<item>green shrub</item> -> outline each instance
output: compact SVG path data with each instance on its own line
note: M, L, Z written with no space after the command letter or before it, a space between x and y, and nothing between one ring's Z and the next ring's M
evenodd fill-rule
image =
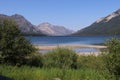
M112 39L107 42L108 50L108 54L106 54L105 59L106 63L106 67L109 69L110 73L113 73L117 76L120 75L120 40L116 38L114 38ZM120 76L119 76L119 77L120 77Z
M35 49L30 43L30 42L25 39L21 34L20 30L19 30L17 25L11 20L3 19L1 20L0 18L0 57L2 57L2 61L0 62L14 65L20 65L24 63L25 59L25 57L29 54L30 54L35 51Z
M77 56L75 52L69 49L63 48L58 48L50 52L48 52L48 53L44 55L44 61L43 59L44 62L43 63L44 67L50 68L54 67L59 68L76 68Z
M33 66L38 67L42 67L43 66L42 59L43 61L43 56L42 55L38 53L39 54L33 54L28 56L30 57L26 60L26 64L32 67Z
M77 63L77 67L78 69L87 68L95 69L100 70L104 70L105 68L105 64L103 60L102 56L95 56L93 55L83 56L82 55L78 57Z

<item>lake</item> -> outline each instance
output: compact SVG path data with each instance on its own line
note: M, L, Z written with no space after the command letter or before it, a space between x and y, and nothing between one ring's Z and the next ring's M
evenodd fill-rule
M48 46L54 45L58 45L65 44L63 45L71 44L76 45L77 43L77 45L81 44L88 45L99 44L104 43L108 40L112 38L112 36L28 36L26 37L29 41L30 40L31 43L35 45ZM98 51L98 50L91 48L92 49L88 48L90 49L86 48L85 48L83 49L73 49L77 52L94 52ZM116 37L120 38L120 36L118 36Z
M29 40L30 40L31 43L35 45L52 45L67 44L100 44L105 42L111 38L113 37L111 36L29 36L25 37ZM120 38L120 36L116 36L119 38Z

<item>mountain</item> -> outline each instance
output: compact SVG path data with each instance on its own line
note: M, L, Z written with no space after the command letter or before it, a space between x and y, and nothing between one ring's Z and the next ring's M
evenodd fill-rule
M22 16L18 14L17 14L10 16L2 14L0 14L0 19L4 19L2 18L8 19L12 19L14 22L15 20L15 22L19 27L20 31L21 29L22 34L27 35L45 35L39 30L38 32L33 24L32 24Z
M42 23L37 26L36 26L31 23L21 15L17 14L15 14L11 16L6 15L2 14L0 14L0 19L5 19L3 18L8 19L12 19L14 22L15 20L15 22L19 27L19 28L21 31L23 35L43 35L56 36L60 36L72 34L73 31L65 28L66 27L61 26L53 25L49 23Z
M68 35L73 33L73 31L68 29L63 26L52 25L52 24L45 22L47 23L42 23L37 26L37 29L42 31L44 34L52 36L59 36Z
M89 26L80 30L73 34L74 35L83 36L98 35L120 35L120 9L118 9L118 10L107 16L99 19Z

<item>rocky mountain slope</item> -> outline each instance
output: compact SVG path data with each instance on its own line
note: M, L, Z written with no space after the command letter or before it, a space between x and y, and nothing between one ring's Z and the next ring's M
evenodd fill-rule
M83 36L98 35L120 35L120 9L118 9L118 10L107 16L99 19L89 26L83 29L78 31L79 32L77 32L72 35L76 35L81 36L79 35Z
M72 34L73 31L65 28L66 27L62 26L53 25L49 23L42 23L38 25L37 28L37 29L42 31L44 34L54 36L60 36Z
M73 31L70 30L65 28L66 27L53 25L49 23L44 23L40 24L37 26L36 26L31 23L21 15L17 14L10 16L2 14L0 14L0 19L4 18L8 19L12 19L14 22L15 20L15 22L19 27L19 28L24 35L42 35L57 36L61 36L71 34Z
M12 15L13 16L9 16L2 14L0 14L0 19L4 18L7 19L12 19L14 22L15 20L15 22L19 27L20 31L21 29L22 34L27 35L44 35L40 30L38 31L36 30L34 25L32 24L22 16L18 14Z

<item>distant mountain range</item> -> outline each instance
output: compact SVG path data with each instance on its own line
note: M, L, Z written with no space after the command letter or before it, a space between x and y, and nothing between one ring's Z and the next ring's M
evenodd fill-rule
M46 35L44 34L40 31L38 31L36 30L34 25L32 24L22 16L18 14L17 14L10 16L2 14L0 14L0 19L4 18L5 19L12 19L14 22L15 20L15 22L19 27L19 28L21 31L23 35Z
M48 23L42 23L37 26L36 26L31 23L21 15L17 14L10 16L2 14L0 14L0 19L5 18L14 20L19 27L19 28L24 35L35 35L46 36L44 35L51 36L61 36L70 35L72 34L74 36L86 36L101 35L120 35L120 9L118 9L118 10L107 16L99 19L89 26L78 31L74 33L73 32L72 30L67 29L63 26L61 26L53 25L47 22Z
M73 31L65 28L64 26L60 26L54 25L51 24L46 22L47 23L42 23L37 26L37 29L42 31L43 33L47 35L58 36L67 35L72 34Z
M73 34L74 35L80 36L84 36L99 35L120 35L120 9L107 16L99 19L89 26L80 30Z
M66 27L53 25L49 23L43 23L37 26L36 26L32 24L26 19L21 15L17 14L10 16L2 14L0 14L0 19L4 18L8 19L12 19L14 22L15 20L15 22L19 27L20 31L21 29L22 34L27 35L38 35L42 36L46 35L51 36L61 36L65 35L72 34L73 31L70 30L65 28Z
M9 16L17 23L18 26L19 24L19 27L22 33L26 35L44 35L41 31L37 31L35 27L36 26L32 24L22 16L18 14L14 14L16 15Z

